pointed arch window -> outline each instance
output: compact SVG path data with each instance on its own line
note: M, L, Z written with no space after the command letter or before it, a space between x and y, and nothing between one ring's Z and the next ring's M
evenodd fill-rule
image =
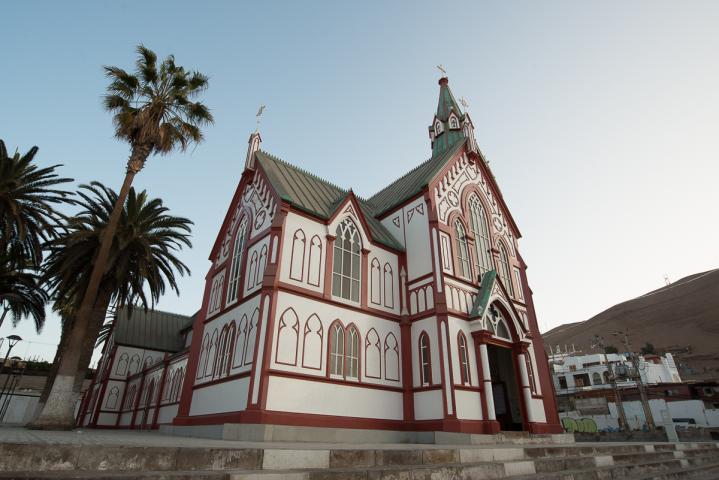
M359 380L359 366L360 338L359 333L355 327L351 326L348 330L346 352L347 350L346 365L346 379Z
M499 262L500 264L499 273L503 284L507 290L510 296L514 297L512 282L510 274L510 269L508 255L505 247L503 243L499 241Z
M360 266L361 250L362 246L360 236L357 228L351 219L347 218L337 226L336 237L334 243L333 276L333 288L332 292L333 296L343 298L355 302L359 302L360 286Z
M469 253L465 228L461 221L458 218L455 222L455 233L457 245L457 251L458 271L459 275L465 278L470 278L471 276Z
M491 244L487 217L482 204L477 195L475 194L470 197L469 203L470 209L470 227L475 240L475 244L477 268L477 275L482 275L493 268L490 250L491 250Z
M360 344L360 335L356 327L352 325L345 329L338 319L330 328L330 360L329 358L330 369L329 373L332 378L355 380L359 380Z
M458 349L460 365L460 369L461 381L463 385L471 385L470 369L469 365L468 354L467 341L464 333L460 332L458 338Z
M423 386L427 386L431 384L431 357L430 342L428 334L426 332L422 332L419 339L420 359L420 384Z
M243 256L247 229L247 217L243 217L237 231L233 248L233 256L230 273L226 304L234 303L237 300L238 296L241 261Z
M450 116L449 121L449 128L452 129L459 129L459 122L456 116Z
M344 370L344 348L345 344L344 337L344 329L341 324L338 322L331 327L330 334L330 376L337 377L342 377Z

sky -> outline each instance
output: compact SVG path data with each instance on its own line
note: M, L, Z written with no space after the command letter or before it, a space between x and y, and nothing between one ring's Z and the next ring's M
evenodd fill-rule
M100 104L107 83L102 65L133 69L136 45L142 43L162 57L173 53L180 65L206 73L211 81L203 99L213 112L215 124L205 130L205 142L186 152L151 158L133 185L163 199L173 214L194 220L193 247L179 254L193 273L179 281L181 295L167 294L156 308L190 315L199 309L210 250L242 172L249 134L254 130L258 105L267 105L261 123L262 149L367 197L431 156L427 130L437 106L439 63L445 66L454 95L467 99L479 142L522 234L520 242L542 332L566 322L582 321L619 302L663 286L666 280L719 267L719 157L719 2L603 1L294 2L176 1L57 2L28 0L4 5L0 51L0 136L11 151L39 146L39 165L63 164L59 173L75 179L72 188L96 179L119 190L129 147L114 138L111 119ZM12 353L51 360L59 337L59 319L51 313L40 335L30 321L0 326L0 337L15 333L24 338Z

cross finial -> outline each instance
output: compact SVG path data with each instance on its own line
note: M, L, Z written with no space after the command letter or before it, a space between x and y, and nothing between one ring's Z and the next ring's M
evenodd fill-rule
M446 75L447 72L446 71L442 64L440 64L436 66L437 69L441 71L443 75Z
M460 100L460 104L467 110L469 106L468 102L466 101L464 97L461 97Z
M260 122L260 118L265 108L266 108L265 105L261 105L256 115L256 122L257 126L256 127L256 131L260 130L259 129Z

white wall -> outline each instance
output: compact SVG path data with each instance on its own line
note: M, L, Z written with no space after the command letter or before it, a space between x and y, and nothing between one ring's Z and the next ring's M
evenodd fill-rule
M401 420L403 416L402 392L397 392L352 386L334 384L325 382L314 382L293 378L284 378L271 376L269 382L267 408L274 411L329 415L396 420Z
M418 277L433 272L430 245L428 211L424 198L419 198L399 209L393 212L383 219L382 223L389 232L404 246L406 251L408 282Z
M193 399L190 411L190 416L239 411L246 409L249 384L249 377L244 377L239 379L216 384L205 387L198 388L193 391Z

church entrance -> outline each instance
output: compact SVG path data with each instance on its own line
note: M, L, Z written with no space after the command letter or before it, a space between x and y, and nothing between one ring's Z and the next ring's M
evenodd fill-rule
M523 427L523 421L519 383L514 361L513 352L511 348L488 344L487 349L492 385L494 404L496 417L503 431L521 431Z

